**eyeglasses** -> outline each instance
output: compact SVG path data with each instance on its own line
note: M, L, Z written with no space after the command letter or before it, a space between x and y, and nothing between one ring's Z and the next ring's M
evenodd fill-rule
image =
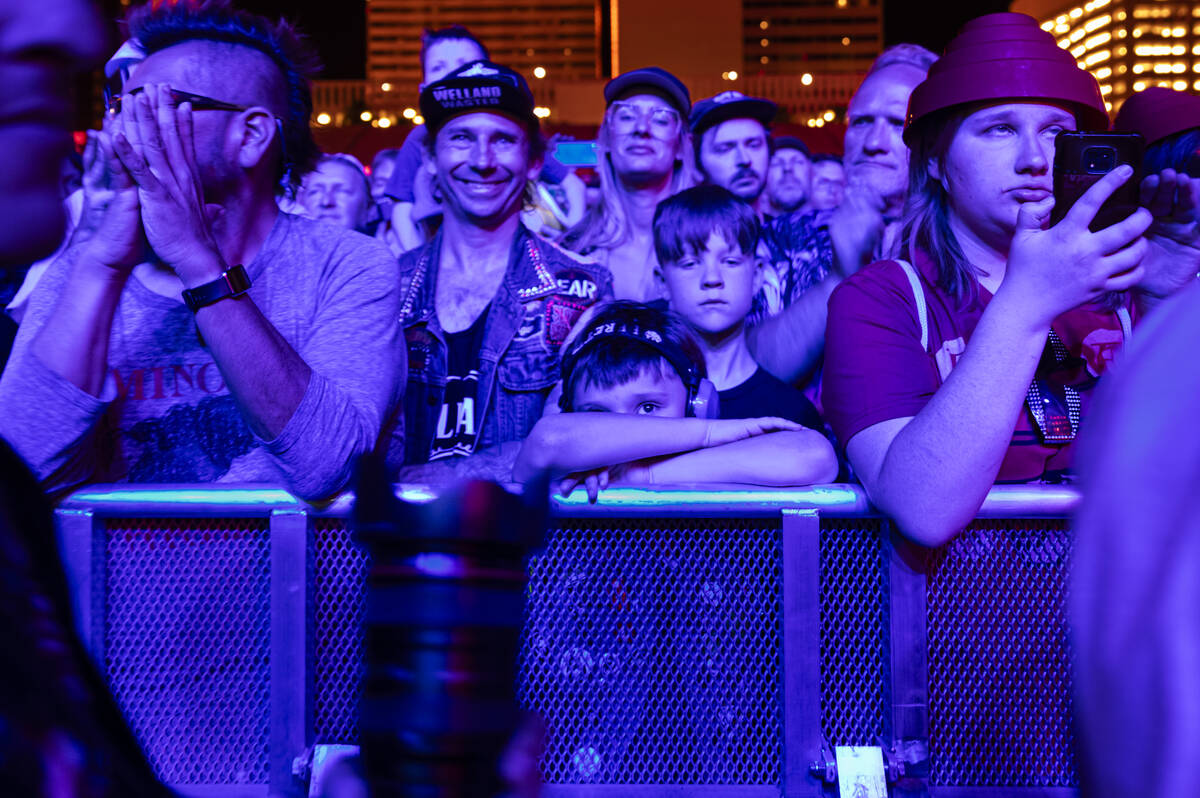
M191 104L193 110L219 110L239 112L246 111L248 107L222 101L202 95L187 92L167 87L168 92L173 106L177 107L186 102ZM133 89L126 93L112 95L107 98L106 108L107 114L115 116L121 112L123 98L131 98L145 91L145 86Z
M648 119L650 132L657 138L666 139L674 137L679 129L682 120L676 110L664 108L644 108L630 103L614 102L609 109L609 122L614 133L620 135L631 133Z

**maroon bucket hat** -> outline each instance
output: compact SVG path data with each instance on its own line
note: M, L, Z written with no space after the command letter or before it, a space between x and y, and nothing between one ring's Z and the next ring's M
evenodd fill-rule
M1116 132L1141 134L1149 145L1175 134L1194 128L1200 128L1200 97L1184 91L1177 91L1161 87L1150 87L1129 97L1122 106L1114 122L1113 128Z
M1015 13L995 13L970 20L947 46L945 53L931 68L926 79L914 89L910 97L904 139L910 146L915 123L932 113L968 103L1013 100L1037 100L1064 105L1075 113L1083 129L1108 130L1108 118L1099 85L1093 76L1079 67L1069 52L1059 47L1051 34L1042 30L1031 16Z

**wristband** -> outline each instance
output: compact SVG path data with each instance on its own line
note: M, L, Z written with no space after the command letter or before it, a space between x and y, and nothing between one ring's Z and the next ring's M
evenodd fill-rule
M190 289L186 289L181 293L187 307L194 313L201 308L212 304L222 299L239 296L247 292L252 285L244 267L240 264L231 267L223 272L219 278Z

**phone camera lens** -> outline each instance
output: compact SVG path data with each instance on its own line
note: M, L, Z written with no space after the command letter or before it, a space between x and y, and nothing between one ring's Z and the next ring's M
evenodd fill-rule
M1094 174L1102 174L1112 171L1116 165L1116 149L1110 146L1093 146L1085 149L1083 153L1083 165L1085 173Z

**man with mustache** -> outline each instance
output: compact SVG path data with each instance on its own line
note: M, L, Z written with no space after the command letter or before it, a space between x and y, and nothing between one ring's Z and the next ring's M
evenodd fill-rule
M409 372L403 410L390 441L388 463L401 481L437 484L465 476L508 481L520 443L541 415L545 399L560 377L559 350L573 324L588 307L612 295L609 272L533 235L519 221L527 182L539 173L544 149L532 96L523 77L508 68L481 59L462 66L421 90L420 105L427 126L426 165L442 195L443 225L432 240L401 258L401 322L406 340Z
M887 49L874 63L848 106L844 162L847 183L843 201L832 211L793 214L779 217L765 228L760 253L767 261L768 287L774 274L777 290L755 309L760 322L749 333L751 348L760 365L787 383L810 383L823 354L827 301L837 283L871 261L890 255L897 245L900 218L907 191L909 152L902 139L909 94L924 78L937 56L919 45L903 44Z
M697 165L706 182L723 187L753 207L761 218L772 212L765 193L770 157L768 126L775 117L777 106L769 100L751 97L731 90L697 102L691 111L689 122L696 145Z

